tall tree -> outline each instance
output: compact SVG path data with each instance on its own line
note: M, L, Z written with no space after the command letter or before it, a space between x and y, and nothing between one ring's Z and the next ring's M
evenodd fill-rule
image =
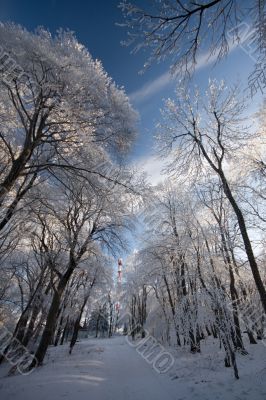
M251 132L245 127L243 118L244 102L237 96L237 88L226 89L223 83L210 82L206 100L201 97L198 92L192 94L179 92L177 101L167 100L163 114L164 121L160 126L159 143L162 148L162 153L173 157L168 169L177 174L183 173L196 174L199 178L201 174L213 174L219 177L224 193L230 204L236 216L250 267L259 293L264 310L266 313L266 290L258 266L248 231L244 214L239 204L231 182L227 167L237 150L242 146L248 147Z

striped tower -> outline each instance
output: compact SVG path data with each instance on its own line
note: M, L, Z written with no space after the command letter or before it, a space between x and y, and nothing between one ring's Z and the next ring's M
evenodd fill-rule
M115 306L117 314L119 314L120 308L120 301L119 301L121 296L122 284L122 264L123 266L122 260L120 257L118 260L118 267L117 274L118 272L117 279L117 301Z

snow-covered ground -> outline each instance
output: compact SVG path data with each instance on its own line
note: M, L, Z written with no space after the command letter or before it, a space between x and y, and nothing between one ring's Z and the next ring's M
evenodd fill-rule
M103 400L220 400L266 400L266 348L261 344L249 346L249 355L238 357L240 380L235 380L231 368L224 368L222 364L223 352L211 356L211 342L203 348L203 355L191 355L184 351L176 353L176 361L172 368L165 374L158 374L142 357L136 350L128 345L124 337L115 337L111 339L90 339L79 342L73 350L73 354L69 357L67 346L51 347L44 366L38 369L28 376L21 376L5 377L7 366L0 367L0 400L55 400L59 399L74 400L92 399Z

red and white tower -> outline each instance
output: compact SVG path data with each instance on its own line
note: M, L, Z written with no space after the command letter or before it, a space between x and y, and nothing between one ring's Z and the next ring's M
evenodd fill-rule
M122 284L122 264L123 266L122 260L120 257L118 260L118 267L117 274L118 272L117 279L117 287L116 291L117 297L117 303L116 301L115 308L118 316L120 309L120 301L119 301L121 296Z

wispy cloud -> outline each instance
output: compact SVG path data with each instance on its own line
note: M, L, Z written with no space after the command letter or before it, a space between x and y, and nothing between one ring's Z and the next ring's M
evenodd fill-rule
M137 103L141 103L148 100L157 93L167 88L170 84L174 82L174 78L172 76L169 71L167 71L159 76L153 80L145 84L139 89L129 94L130 101L136 104ZM218 51L210 55L210 53L206 53L199 56L195 69L197 71L208 66L216 61L218 55ZM229 53L233 51L237 46L236 42L229 45Z
M171 75L168 71L151 81L145 84L139 89L135 91L129 95L131 102L135 103L139 103L146 100L167 87L170 83L172 79Z

